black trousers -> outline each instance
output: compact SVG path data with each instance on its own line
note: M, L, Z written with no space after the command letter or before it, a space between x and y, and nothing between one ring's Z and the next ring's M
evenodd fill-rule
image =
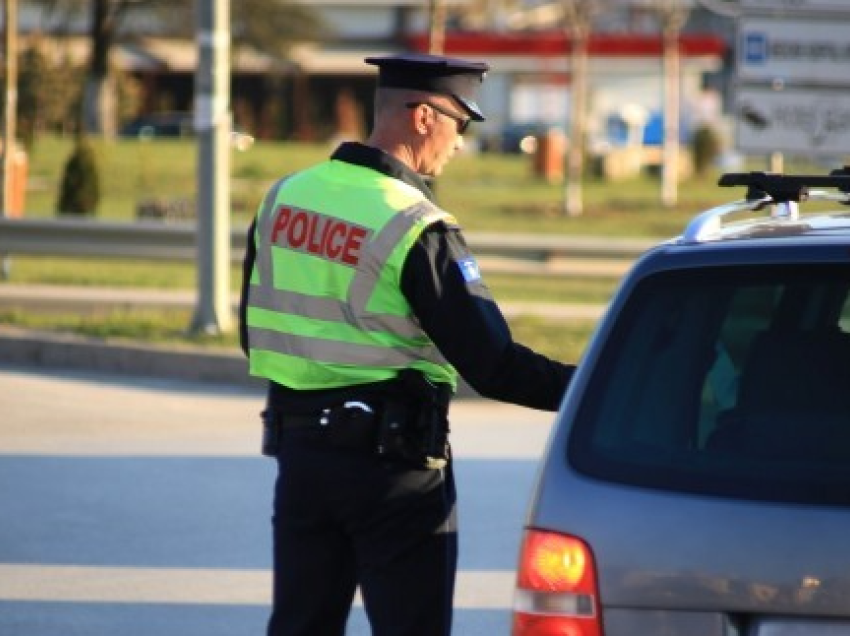
M446 636L450 635L457 552L456 491L450 462L443 470L423 470L381 460L368 452L335 448L323 443L315 431L285 431L279 454L273 518L274 560L273 610L268 627L268 636L342 636L358 585L374 636Z

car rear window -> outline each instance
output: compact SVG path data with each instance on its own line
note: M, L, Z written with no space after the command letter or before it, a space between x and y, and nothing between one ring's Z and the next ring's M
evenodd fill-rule
M648 487L745 498L850 505L850 264L820 265L722 267L660 273L644 279L632 293L605 343L573 423L568 452L570 462L578 470L594 477Z

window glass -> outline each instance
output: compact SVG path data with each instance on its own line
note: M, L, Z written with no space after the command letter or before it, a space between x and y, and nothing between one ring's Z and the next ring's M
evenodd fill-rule
M569 451L570 461L580 470L594 476L652 487L740 497L850 504L850 265L815 266L749 266L745 268L714 268L658 274L643 281L632 294L603 349L574 422Z

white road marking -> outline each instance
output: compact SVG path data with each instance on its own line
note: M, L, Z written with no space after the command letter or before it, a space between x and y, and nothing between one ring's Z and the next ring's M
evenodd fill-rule
M270 572L253 570L105 567L17 564L0 564L0 601L161 604L257 605L270 606L271 576ZM513 573L506 571L461 571L458 575L455 605L456 609L503 609L510 606L514 582Z

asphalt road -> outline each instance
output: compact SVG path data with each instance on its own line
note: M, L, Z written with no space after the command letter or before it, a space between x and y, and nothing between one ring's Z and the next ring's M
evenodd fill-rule
M246 636L263 634L270 596L270 505L274 464L258 454L260 395L256 390L173 380L142 379L95 373L0 368L0 636ZM453 444L457 459L461 537L461 568L456 599L455 634L466 636L508 634L514 567L520 530L538 458L547 437L553 415L479 400L459 400L453 407ZM360 605L353 610L348 635L359 636L370 634Z

